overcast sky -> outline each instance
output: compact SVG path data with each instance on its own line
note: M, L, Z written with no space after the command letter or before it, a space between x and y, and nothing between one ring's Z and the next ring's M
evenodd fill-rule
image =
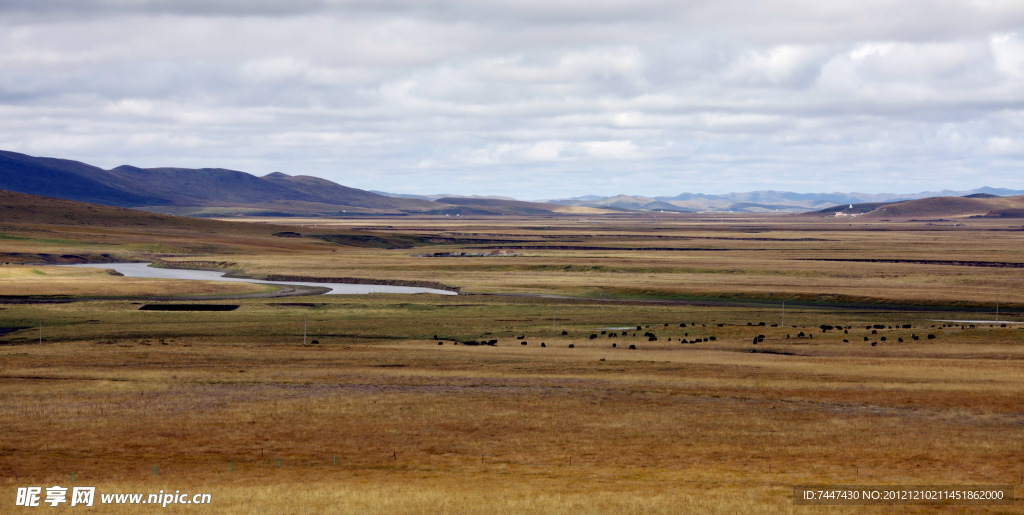
M683 192L719 193L750 190L905 192L990 186L1024 189L1024 0L11 0L0 0L0 149L79 160L108 169L119 165L233 168L260 175L276 171L322 177L357 188L395 192L501 195L532 199L598 194L673 195Z

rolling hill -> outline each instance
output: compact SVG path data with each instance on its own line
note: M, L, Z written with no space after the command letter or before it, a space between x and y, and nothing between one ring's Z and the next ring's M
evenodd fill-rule
M165 215L133 209L87 203L0 190L0 261L14 263L62 263L149 260L170 255L190 255L203 252L229 254L253 249L309 246L313 240L304 238L281 238L281 234L294 228L258 223L244 223Z
M340 185L320 178L273 173L261 178L245 172L215 168L192 169L178 168L140 168L127 165L108 170L75 161L31 156L0 150L0 189L17 192L120 207L129 207L180 214L221 213L235 211L252 213L271 212L276 215L287 214L335 214L343 212L388 213L421 212L435 210L442 206L428 200L392 198Z
M64 199L0 190L0 228L40 227L47 226L70 226L87 225L101 227L115 227L119 228L140 227L205 231L230 229L236 230L241 224L231 222L164 215L134 209L88 203Z
M845 216L852 215L873 219L892 219L901 220L924 219L951 219L977 217L1015 218L1024 216L1024 196L1000 197L987 195L971 195L960 197L934 197L898 202L857 204L833 206L813 213L823 216Z
M607 211L593 208L565 206L551 203L539 203L500 199L472 197L443 197L435 202L449 206L435 212L437 214L478 215L511 215L515 214L536 215L577 214L599 213Z
M74 161L50 158L38 158L11 152L0 151L0 189L30 194L70 199L113 206L136 206L165 202L161 198L151 195L139 194L111 185L106 181L107 173L102 169Z

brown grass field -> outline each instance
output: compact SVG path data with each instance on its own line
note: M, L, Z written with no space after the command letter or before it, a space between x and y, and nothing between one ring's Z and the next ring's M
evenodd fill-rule
M1008 485L1024 496L1024 323L1024 232L1014 220L849 223L830 219L634 215L582 218L414 218L274 220L196 228L74 225L48 220L0 227L5 265L1 267L0 342L0 506L13 506L19 486L97 486L97 493L209 492L212 505L173 505L170 512L265 513L437 513L943 512L1024 513L1020 500L1008 505L797 506L792 497L796 485ZM248 293L264 287L136 280L46 266L70 254L91 259L105 254L114 258L220 263L245 273L440 282L461 289L462 296L370 295L211 300L242 306L231 312L154 312L137 310L150 297ZM501 248L521 255L496 257L420 257L434 253L487 252ZM98 296L113 298L61 303L25 303L57 295ZM105 505L101 512L151 512L161 507ZM282 230L301 232L303 239L271 236Z
M91 268L70 268L27 266L0 267L0 281L3 285L3 295L18 296L45 295L83 297L123 296L128 297L227 296L271 292L278 289L274 286L252 283L173 280L158 280L113 276L104 270Z

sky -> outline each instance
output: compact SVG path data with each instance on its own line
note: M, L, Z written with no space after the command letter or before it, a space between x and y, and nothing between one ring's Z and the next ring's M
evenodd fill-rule
M805 192L913 192L986 187L1024 188L1024 2L1017 0L34 0L0 0L0 150L83 161L106 169L126 164L142 167L230 168L260 175L275 172L322 177L351 187L399 193L497 195L526 199L625 194L646 196L774 190Z

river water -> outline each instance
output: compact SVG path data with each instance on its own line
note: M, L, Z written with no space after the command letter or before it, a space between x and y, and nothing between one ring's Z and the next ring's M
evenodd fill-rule
M127 277L163 279L177 279L211 281L246 282L263 284L286 285L298 285L330 288L329 294L351 294L392 293L407 294L426 293L444 295L457 295L457 293L445 290L417 287L382 285L285 281L272 281L225 277L223 272L149 267L149 263L104 263L102 264L80 264L63 266L108 269L112 269Z

